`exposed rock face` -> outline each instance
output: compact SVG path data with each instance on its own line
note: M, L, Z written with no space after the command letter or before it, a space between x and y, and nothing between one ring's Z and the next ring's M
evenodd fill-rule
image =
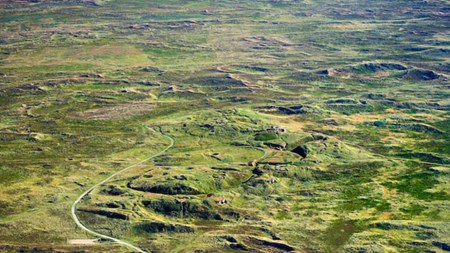
M308 154L309 151L307 147L303 145L301 145L292 150L292 152L293 152L303 157L304 158L306 158Z
M183 180L181 181L186 180L187 180L186 176L182 175L177 175L173 177L178 180Z
M258 176L260 176L264 174L264 170L263 172L259 167L257 167L251 172L254 174Z
M116 212L108 211L104 210L90 209L79 209L79 211L85 212L107 217L108 218L115 219L128 220L128 216L124 214Z

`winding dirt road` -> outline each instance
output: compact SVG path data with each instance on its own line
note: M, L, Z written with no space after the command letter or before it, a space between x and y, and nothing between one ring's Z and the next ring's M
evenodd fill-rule
M78 205L80 201L92 191L96 188L104 184L116 176L132 168L163 154L174 145L174 139L169 136L159 133L170 141L170 144L163 150L158 153L151 156L139 162L125 168L111 175L107 178L93 186L81 194L72 205L71 210L72 217L75 222L77 226L91 234L102 238L111 240L117 243L128 247L138 252L143 253L147 252L131 244L116 238L101 234L90 229L83 225L76 214L77 205ZM150 130L158 134L154 129L147 127Z

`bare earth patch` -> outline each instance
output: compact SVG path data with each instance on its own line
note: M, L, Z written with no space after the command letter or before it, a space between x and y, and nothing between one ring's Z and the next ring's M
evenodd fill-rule
M98 239L72 239L74 240L69 240L69 244L76 245L93 245L97 243L98 241Z
M141 103L129 103L95 109L90 110L83 112L73 114L74 117L79 118L97 120L108 120L128 117L140 115L150 112L155 108L154 104L139 102Z

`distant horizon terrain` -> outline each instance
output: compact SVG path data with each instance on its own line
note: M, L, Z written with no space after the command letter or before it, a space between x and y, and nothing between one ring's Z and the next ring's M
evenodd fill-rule
M246 0L200 1L169 0L2 0L0 4L0 252L195 252L406 253L443 253L450 251L450 3L446 0Z

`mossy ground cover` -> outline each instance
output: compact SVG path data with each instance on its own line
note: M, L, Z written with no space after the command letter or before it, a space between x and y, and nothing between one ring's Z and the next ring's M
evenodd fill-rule
M102 233L120 238L150 252L446 252L449 247L449 128L448 53L448 1L362 1L350 0L328 1L126 1L1 1L0 9L0 251L123 252L129 250L108 241L90 245L72 245L69 240L92 237L76 227L70 216L70 206L82 192L111 174L164 149L168 141L145 126L173 137L176 145L164 154L131 169L93 191L80 203L77 213L86 226Z

